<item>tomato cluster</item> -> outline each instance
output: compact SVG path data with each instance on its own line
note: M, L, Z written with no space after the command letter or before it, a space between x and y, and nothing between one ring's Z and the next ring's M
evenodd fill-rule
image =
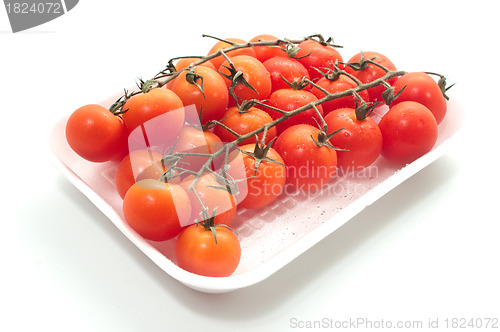
M389 58L379 53L368 51L355 54L346 62L331 40L317 35L294 41L269 35L259 35L247 41L235 38L219 39L206 55L198 58L181 58L149 81L142 83L138 92L126 93L108 109L98 105L82 106L69 117L66 127L66 137L71 148L84 159L94 162L116 161L116 190L123 200L123 215L129 226L140 235L150 241L176 240L176 263L187 271L206 276L222 277L231 275L237 268L241 255L239 240L230 227L239 208L263 209L285 193L286 187L307 192L318 190L334 178L339 168L350 171L370 166L380 157L401 166L412 162L432 149L437 140L439 124L446 114L447 104L443 76L437 83L429 73L399 71ZM372 111L381 107L388 109L379 121L371 117Z

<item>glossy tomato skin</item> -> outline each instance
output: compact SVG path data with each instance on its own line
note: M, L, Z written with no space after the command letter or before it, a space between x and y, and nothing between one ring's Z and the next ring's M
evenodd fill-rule
M342 92L351 89L358 87L357 83L346 75L340 75L336 80L332 80L326 77L323 77L316 82L317 85L329 92L333 94ZM322 104L323 110L325 115L329 113L334 110L341 108L354 108L356 104L355 97L352 95L331 100ZM324 92L317 88L313 87L311 91L319 100L327 95ZM367 90L363 90L358 92L358 93L362 100L368 102L369 100L369 96Z
M125 157L123 159L118 166L116 171L115 182L117 190L122 200L129 188L135 183L138 176L149 167L154 165L162 159L162 155L157 152L148 150L135 150ZM157 179L159 179L159 175Z
M200 58L189 57L190 58L182 58L177 61L174 66L176 72L180 71L188 67L195 62L196 62L200 60ZM216 69L213 64L209 61L205 61L205 62L199 65L200 66L207 67L211 69L216 70ZM168 83L164 86L171 91L174 84L177 77L176 77L167 82Z
M265 111L256 107L252 107L244 112L240 113L239 108L235 106L228 109L224 115L221 123L241 135L243 135L254 131L260 128L264 125L273 121L272 117ZM223 127L218 125L214 127L214 132L223 142L233 142L237 137L232 133ZM277 135L276 127L271 127L267 132L265 142L268 143ZM243 145L257 142L255 136L252 136L238 145ZM263 134L262 133L258 135L259 142L262 138Z
M189 57L187 58L182 58L177 61L174 66L176 71L179 71L188 67L192 64L199 61L200 59L201 58ZM214 70L216 70L215 66L209 61L207 61L203 63L198 66L202 66L210 68Z
M296 90L288 88L290 89L281 89L273 92L266 103L269 106L289 112L318 100L311 92L304 90ZM313 107L286 120L281 122L276 125L278 135L284 131L288 127L298 124L308 124L314 126L322 122ZM264 108L274 120L279 118L283 115L278 111L268 108ZM320 114L323 115L323 109L322 105L318 105L317 108Z
M303 191L314 191L319 189L333 178L336 174L337 162L337 155L335 149L325 145L319 146L314 142L313 137L317 142L320 131L318 128L305 124L298 124L290 127L280 134L275 142L274 148L282 158L287 168L287 183L296 189Z
M207 131L202 131L201 129L191 126L184 126L179 135L173 152L183 153L204 154L210 154L214 153L222 148L223 144L220 138L214 133ZM208 157L200 155L186 155L182 157L180 165L183 169L190 170L196 172L198 172L204 164L208 161Z
M310 79L309 73L305 67L297 60L289 57L285 55L268 59L263 64L269 72L272 84L272 92L282 89L291 88L282 78L291 83L295 80L304 78L306 79Z
M154 88L146 93L142 93L131 97L125 104L123 108L126 112L122 116L125 124L129 132L131 132L136 128L148 121L164 114L169 113L168 120L169 124L168 125L171 131L178 133L182 127L185 115L181 99L173 92L167 89L161 88Z
M221 224L230 225L235 217L237 208L236 203L236 199L234 195L223 189L223 185L219 183L213 174L209 173L205 173L199 178L194 187L199 198L203 204L207 209L208 215L211 216L216 208L216 215L214 219L215 225ZM200 204L198 199L193 191L189 189L195 177L190 175L179 184L186 190L191 201L191 210L190 225L198 221L204 221L202 213L202 207Z
M239 204L239 206L250 209L255 209L264 207L275 201L283 191L286 181L286 167L282 158L273 148L270 147L266 155L269 159L276 161L261 160L257 169L255 168L256 160L254 157L243 153L243 159L245 167L247 180L247 185L248 191L246 197ZM249 144L239 147L244 152L254 153L255 144Z
M215 227L216 241L211 230L206 230L202 225L194 224L185 229L176 241L175 254L178 266L186 271L203 276L214 277L227 277L233 274L239 264L241 256L241 247L238 239L232 231L225 227Z
M299 50L296 55L298 61L303 64L306 69L308 70L311 80L315 81L321 78L321 74L317 72L314 68L322 70L322 68L327 68L334 69L337 61L341 70L342 68L341 63L343 59L340 53L334 48L327 45L323 45L317 41L313 40L306 40L298 44Z
M272 87L269 73L263 64L259 60L254 57L245 55L231 57L231 60L237 71L241 71L245 79L256 91L253 90L241 84L237 85L234 89L235 95L242 100L256 99L260 100L264 100L270 95ZM223 74L230 75L229 70L224 66L229 66L228 62L225 60L219 68L219 72ZM230 87L232 82L226 78L224 79L228 88ZM234 106L234 100L230 97L229 105Z
M256 54L254 49L250 47L246 47L227 52L224 53L231 58L236 56L243 55L250 56L255 58ZM232 44L222 41L217 41L210 50L207 55L210 55L215 53L222 49L225 49L232 46ZM216 69L220 67L220 66L226 59L221 55L209 60L213 64ZM247 42L243 39L237 38L226 38L226 40L237 44L243 44Z
M65 133L67 141L72 150L81 157L92 162L105 162L122 158L127 146L127 140L126 129L121 119L113 114L108 110L100 105L90 104L79 108L71 114L66 124Z
M383 69L373 64L368 64L366 69L359 70L355 70L346 65L345 70L349 73L357 78L363 83L368 83L384 76L387 73ZM377 63L392 71L396 71L396 67L388 57L380 53L371 51L364 52L365 59L372 59ZM378 86L368 89L368 93L370 98L370 102L383 102L382 94L385 90L384 85L378 85ZM358 63L361 59L361 53L357 53L347 62L352 63ZM392 78L387 81L390 85L395 84L396 78Z
M187 79L191 74L184 70L176 79L171 89L181 100L184 106L195 105L198 114L202 114L201 122L204 124L211 120L220 120L222 117L227 107L229 98L228 89L224 80L220 74L216 70L203 66L198 66L193 69L194 73L202 77L202 79L197 79L197 84L189 82ZM188 119L192 122L199 119ZM202 87L203 91L199 88Z
M273 46L257 46L253 47L255 52L255 56L259 61L263 62L273 57L286 55L285 45ZM278 39L276 36L268 34L261 34L254 37L249 40L250 42L269 41L273 41Z
M341 108L330 112L325 118L328 128L328 134L340 129L343 129L333 136L330 140L333 146L347 151L337 150L337 155L338 167L348 171L370 166L378 157L381 152L383 140L382 139L382 134L376 122L368 116L362 120L356 119L355 109L351 108Z
M405 101L391 107L387 113L383 116L379 123L379 127L383 136L382 156L393 163L404 165L410 163L431 150L436 142L438 134L438 126L435 118L428 108L421 104L411 101Z
M427 74L422 72L410 72L398 78L394 84L395 94L405 87L403 91L392 104L392 106L404 101L412 101L420 103L427 107L434 115L438 124L441 123L445 116L447 109L447 102L439 86L433 78Z
M130 187L125 196L123 202L123 211L125 219L132 229L147 240L158 241L165 241L177 236L188 223L191 212L191 205L190 200L185 190L181 187L175 184L164 183L156 180L148 179L139 181Z

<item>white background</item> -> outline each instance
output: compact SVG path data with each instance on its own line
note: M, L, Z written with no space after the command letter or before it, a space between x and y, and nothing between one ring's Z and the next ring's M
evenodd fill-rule
M388 321L421 320L427 326L429 319L438 319L441 328L447 318L500 318L499 218L498 121L498 3L494 1L419 1L408 6L406 1L310 1L306 2L260 1L247 2L227 1L117 1L83 0L71 11L52 22L12 35L4 8L0 8L0 106L1 142L0 321L1 331L299 331L295 323L326 319ZM451 151L356 216L350 222L265 281L245 289L221 295L198 293L173 280L144 256L95 207L47 162L48 132L56 120L84 104L95 103L135 83L137 77L149 78L162 68L170 57L189 54L205 54L214 42L200 34L248 39L263 32L282 37L298 38L318 32L336 39L346 60L361 49L378 51L389 56L399 69L437 71L458 84L449 92L468 111L467 131Z

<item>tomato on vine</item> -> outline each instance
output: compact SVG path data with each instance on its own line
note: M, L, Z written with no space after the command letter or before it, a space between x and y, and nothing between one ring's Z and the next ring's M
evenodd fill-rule
M248 100L252 99L263 100L269 96L272 88L269 73L263 64L259 60L254 57L245 55L231 57L230 61L224 61L219 68L219 71L222 75L231 94L239 100ZM229 106L234 106L235 104L234 98L230 98Z
M419 103L411 101L404 101L391 107L387 113L382 118L379 123L379 127L383 137L382 156L393 163L402 164L407 164L412 162L431 150L437 141L438 133L438 126L435 117L428 108Z
M341 130L330 138L331 144L339 149L337 152L338 167L347 170L356 170L370 165L379 157L382 147L382 134L376 122L368 116L369 111L363 107L358 107L357 109L351 108L342 108L334 110L324 117L327 125L329 134L335 131Z
M315 81L321 78L321 74L314 68L321 69L325 68L334 69L337 63L341 63L343 59L341 55L334 47L330 46L328 41L324 41L322 37L320 40L308 39L298 44L299 51L296 53L295 58L308 70L311 80Z
M312 86L311 91L319 100L327 95L320 88L332 94L338 93L356 88L359 85L355 81L345 74L341 74L336 71L332 71L330 70L325 73L323 77L318 80L316 84L319 88ZM322 104L325 115L336 109L343 108L354 108L356 105L356 99L354 95L351 95L339 98L328 101ZM367 90L358 91L359 96L364 100L369 100L369 98Z
M175 256L179 267L189 272L203 276L214 277L227 277L233 274L240 262L241 256L241 247L238 238L229 228L215 224L213 220L205 223L197 223L186 228L180 235L176 242L175 251Z
M155 165L162 160L162 156L160 153L150 150L136 150L131 152L121 161L117 168L115 178L115 182L117 190L122 200L129 188L137 181L137 177L148 168ZM159 180L163 172L155 179Z
M282 158L287 168L287 183L291 184L293 188L303 191L314 191L319 189L333 178L336 174L337 162L337 154L335 150L328 141L329 137L326 133L315 127L305 124L298 124L288 128L282 133L278 137L275 143L274 148Z
M184 71L175 78L175 81L171 89L180 99L185 106L191 105L195 105L198 114L201 114L201 122L204 124L211 120L217 120L221 119L227 107L229 98L228 89L224 80L220 74L216 71L207 67L202 66L198 66L190 70ZM188 119L192 121L197 121L197 119Z
M129 132L131 132L136 128L144 124L148 121L158 117L158 119L152 127L164 126L169 128L169 136L174 137L180 132L185 120L185 114L182 101L174 92L164 88L153 88L147 92L134 95L127 100L123 107L124 113L122 114L123 120ZM159 117L168 113L165 117L159 118Z
M272 84L272 92L281 89L289 88L288 82L292 82L298 79L310 79L309 73L305 67L297 60L289 57L285 55L280 56L271 58L262 63L269 72Z
M195 175L190 175L179 184L186 190L191 201L191 210L190 224L194 223L196 220L201 221L207 220L215 214L214 219L216 224L230 225L236 214L236 198L227 188L224 180L218 180L214 174L210 173L205 173L196 180Z
M210 50L207 55L211 55L216 53L221 50L223 50L232 46L235 44L244 44L248 42L239 38L227 38L224 40L220 40L214 44ZM253 48L247 47L249 48L241 48L226 52L224 53L229 57L233 57L241 55L245 55L253 57L257 56ZM213 58L209 60L213 65L217 70L226 59L221 55Z
M175 237L189 224L191 212L191 203L187 193L181 186L152 179L146 179L137 182L132 185L125 195L123 202L123 211L125 219L132 229L147 240L158 241L165 241Z
M121 119L107 109L99 105L91 104L80 107L71 114L66 124L65 131L65 136L70 147L81 157L92 162L103 162L113 160L120 160L126 154L127 142L126 129Z
M380 53L371 51L356 53L345 65L345 71L354 76L363 83L369 83L384 76L388 72L379 66L382 66L391 71L396 71L396 68L389 58ZM386 90L382 84L368 89L369 99L370 102L383 102L382 93ZM390 84L394 84L397 78L392 78L387 81Z
M247 182L247 195L238 205L242 207L252 209L261 208L275 201L283 192L286 181L286 167L282 158L270 145L264 146L259 143L243 145L240 148L243 154L243 161L245 166Z
M277 46L271 45L273 46L254 46L253 48L255 52L255 56L259 61L263 62L273 57L286 55L286 50L284 45L275 45ZM250 39L249 42L270 41L279 40L276 36L268 34L260 34Z
M309 91L304 90L300 84L292 84L292 86L286 89L281 89L273 92L266 103L269 107L264 110L275 120L279 118L283 115L283 112L290 112L296 109L317 101L317 97ZM281 122L276 125L278 134L279 134L289 127L298 124L307 124L315 126L321 121L319 116L323 116L323 109L322 105L316 106L316 110L312 107Z
M265 111L256 107L252 106L248 108L240 108L235 106L228 109L224 115L220 123L224 126L218 125L214 126L214 133L218 135L223 142L233 142L237 137L234 133L238 134L238 137L252 132L273 121L273 118ZM267 131L265 140L268 144L277 134L276 127L272 127ZM250 144L256 142L256 137L253 136L240 143L240 145ZM263 136L263 132L257 135L257 136L260 141Z
M447 109L447 101L438 83L430 76L426 73L422 72L409 72L398 78L394 84L395 94L400 93L391 105L395 105L404 101L413 101L424 105L432 112L438 124L442 121L445 116Z
M180 132L172 152L173 154L178 153L183 154L177 165L184 170L189 170L197 173L209 160L209 155L214 153L222 148L223 144L220 138L212 132L208 131L204 131L198 128L192 126L186 125ZM213 163L210 167L213 168Z

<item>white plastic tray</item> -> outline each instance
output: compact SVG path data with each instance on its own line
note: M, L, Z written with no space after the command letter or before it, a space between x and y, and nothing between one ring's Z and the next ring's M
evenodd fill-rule
M86 196L98 209L102 211L119 230L148 257L169 275L187 286L200 291L212 293L226 292L255 284L267 278L341 226L366 207L444 154L457 138L457 134L464 125L465 115L464 111L452 97L448 105L448 113L439 127L439 138L433 150L412 163L400 169L390 164L380 157L374 164L362 172L345 174L341 173L319 192L313 194L289 193L270 206L261 210L251 210L239 209L236 217L231 226L237 233L241 241L242 253L240 265L232 276L223 278L204 277L187 272L176 266L174 254L175 239L161 243L145 240L134 232L123 219L122 208L122 201L115 189L114 178L117 163L110 163L97 164L85 161L74 153L67 144L64 134L65 125L67 118L62 119L53 129L50 138L51 158L54 164L68 180ZM380 108L373 116L377 121L386 109ZM116 98L112 97L100 104L105 106L110 105Z

